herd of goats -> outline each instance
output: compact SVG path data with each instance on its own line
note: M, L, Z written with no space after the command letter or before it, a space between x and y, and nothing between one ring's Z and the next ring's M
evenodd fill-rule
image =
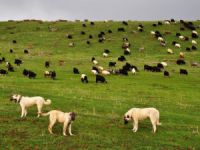
M130 51L131 44L128 38L123 37L122 50L123 48L123 55L119 56L117 60L121 62L126 62L120 69L116 69L117 62L113 61L108 63L109 69L105 69L101 66L99 64L95 57L90 58L93 65L91 71L96 77L96 83L100 82L103 83L107 83L105 76L112 74L123 75L127 76L129 72L135 74L140 71L136 66L127 62L126 55L131 55L131 49ZM174 33L178 40L179 40L191 43L191 47L186 47L185 50L188 51L194 51L198 49L197 46L198 33L196 30L200 26L195 26L192 22L188 22L180 19L180 31L191 30L191 35L190 37L182 35L181 32ZM163 75L168 77L171 74L165 69L167 65L168 66L167 62L163 61L164 62L160 62L153 66L145 64L144 67L144 71L153 72L163 72ZM169 46L164 38L166 34L171 34L171 32L167 31L163 33L157 30L149 32L159 42L162 47L166 47ZM2 56L0 59L0 64L5 63L7 69L0 69L0 75L5 75L9 72L14 72L14 67L11 63L6 61L6 58ZM153 23L152 26L156 28L157 26L161 26L164 24L168 25L178 23L173 19L167 20L163 22L159 21L157 23ZM31 79L35 78L37 75L35 72L27 69L23 69L23 75ZM185 65L186 63L184 57L184 53L180 51L179 57L176 61L176 65ZM98 42L103 43L106 39L106 31L100 31L98 35ZM44 71L44 77L49 77L56 80L56 71ZM84 83L88 83L88 78L86 74L81 74L81 81ZM108 57L110 53L110 49L104 49L103 54L102 52L102 57ZM16 58L13 63L19 66L23 63L23 60ZM182 48L180 43L176 41L173 41L172 44L175 48ZM137 28L138 32L144 32L144 25L139 24ZM185 69L180 69L179 73L184 75L188 75L188 71ZM126 32L126 27L119 27L116 32ZM80 74L79 68L73 67L73 74ZM46 68L50 68L50 62L45 60L44 65ZM167 48L167 52L169 55L174 53L171 48ZM67 34L65 38L73 39L73 34ZM200 66L198 62L194 62L190 65L198 67ZM124 20L122 23L123 26L127 26L130 24ZM70 42L69 44L70 48L75 46L75 42ZM111 34L114 32L108 28L107 34ZM29 50L25 49L23 54L29 54ZM94 26L96 22L90 22L90 25ZM13 44L17 44L17 40L12 40ZM9 53L14 53L14 49L10 49ZM88 27L84 22L81 27ZM144 47L140 48L139 47L139 51L144 51ZM94 35L89 35L89 39L92 39ZM80 31L82 35L87 34L83 31ZM87 40L86 43L90 45L90 40ZM53 29L49 27L49 31Z

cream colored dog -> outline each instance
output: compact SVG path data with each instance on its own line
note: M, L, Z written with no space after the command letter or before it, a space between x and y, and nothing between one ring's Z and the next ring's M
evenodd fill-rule
M46 102L43 97L38 96L34 97L27 97L20 95L15 94L13 95L12 95L10 99L11 101L13 100L18 103L20 104L21 108L21 118L24 117L26 117L27 113L27 108L34 105L37 105L38 113L38 118L42 112L42 109L43 105L49 105L51 104L51 100L47 99Z
M137 132L138 128L138 122L141 120L143 120L147 118L150 118L150 120L152 124L153 127L153 131L155 134L156 130L156 125L161 125L161 123L159 123L159 111L157 109L153 108L133 108L129 110L127 111L129 112L125 113L124 118L124 123L127 124L129 120L133 120L133 132Z
M63 135L66 136L66 130L68 127L68 131L71 136L73 135L71 131L71 125L74 120L75 120L76 114L73 112L64 112L57 110L53 110L51 111L47 112L49 113L41 113L42 116L48 116L49 114L49 121L48 132L49 130L50 134L53 134L52 129L54 125L57 121L61 123L63 123Z

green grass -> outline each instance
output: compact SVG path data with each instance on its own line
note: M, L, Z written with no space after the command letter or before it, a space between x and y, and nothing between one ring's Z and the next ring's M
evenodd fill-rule
M28 22L0 22L0 57L4 57L13 64L14 58L20 58L25 62L19 67L15 66L15 73L10 73L6 76L0 76L0 149L4 150L29 149L55 150L56 149L121 149L196 149L200 149L200 135L197 131L200 126L200 68L191 68L190 62L200 62L200 54L199 50L191 52L185 52L185 47L191 47L191 42L185 42L181 41L175 37L175 33L179 32L180 24L165 25L155 28L151 26L152 22L143 22L145 32L132 33L133 30L137 31L137 26L140 22L129 22L129 26L124 26L126 29L126 33L118 33L117 28L123 26L120 22L95 22L95 26L90 26L88 21L86 29L82 27L82 22L45 22L41 23L33 21ZM20 106L9 101L10 95L14 93L18 93L23 95L34 96L38 95L52 100L52 104L43 108L44 113L55 108L64 111L73 111L77 112L77 118L72 127L72 132L77 136L69 137L62 136L62 124L56 124L53 129L55 135L50 135L47 130L48 122L48 117L36 118L37 112L36 107L32 107L28 109L28 116L24 119L20 119ZM91 65L90 58L94 55L102 67L107 68L109 60L116 61L118 56L122 55L121 45L123 37L128 37L132 45L131 49L132 55L127 57L127 61L139 67L140 71L136 76L130 74L126 77L113 75L106 77L108 84L95 84L95 76L90 73ZM125 126L123 123L123 116L126 111L133 107L156 107L160 112L160 120L163 126L158 126L157 134L153 134L151 124L149 119L139 123L139 129L137 133L132 133L132 122ZM143 71L143 64L155 65L157 62L167 60L168 65L167 69L170 73L171 77L165 78L162 73L152 73ZM168 44L166 48L161 47L156 39L150 35L150 30L158 30L162 33L168 30L173 34L164 36ZM47 70L55 70L58 78L54 81L42 77L45 70L44 65L45 60L51 60L51 67ZM89 79L89 84L82 84L80 81L80 76L72 73L73 66L79 68L81 72L87 74ZM32 70L37 73L37 78L33 80L23 77L22 72L24 68ZM176 66L175 61L179 56L179 51L184 51L187 64L184 66ZM98 43L97 38L97 34L101 31L107 32L108 28L112 30L112 34L106 34L107 40L103 43ZM110 49L111 53L110 57L106 58L101 57L104 48ZM182 45L182 49L178 49L171 46L173 40L179 41ZM188 70L189 76L183 76L179 75L179 68L184 68ZM175 51L175 55L169 55L165 52L168 46ZM89 34L94 35L90 46L86 44ZM48 26L54 27L58 29L56 32L48 32ZM187 30L180 32L186 36L190 36L191 31ZM25 48L30 49L30 54L26 55L22 53ZM67 33L73 34L73 39L65 39ZM76 46L72 48L67 46L71 41L75 42ZM144 53L138 52L138 47L145 47ZM58 60L64 60L65 64L61 67ZM117 69L125 63L117 62ZM0 68L5 70L5 64L0 64ZM79 35L82 30L86 32L86 35ZM8 53L10 48L14 50L13 54ZM17 40L17 44L12 43L13 39ZM194 23L199 26L199 21ZM199 38L196 42L200 43ZM200 33L200 29L196 30Z

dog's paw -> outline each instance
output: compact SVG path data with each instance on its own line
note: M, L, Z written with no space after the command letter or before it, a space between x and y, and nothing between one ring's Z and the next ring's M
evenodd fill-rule
M132 129L132 130L134 133L138 131L136 129Z

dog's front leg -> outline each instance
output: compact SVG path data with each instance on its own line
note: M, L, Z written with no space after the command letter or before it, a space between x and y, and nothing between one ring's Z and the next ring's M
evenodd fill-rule
M25 108L23 107L21 107L21 117L22 119L25 114Z
M138 120L134 120L133 125L133 130L132 128L133 132L137 132L138 128Z
M63 135L66 136L66 128L67 130L68 121L65 121L63 125Z
M72 134L71 129L71 124L70 122L68 129L70 136L73 136L75 134Z
M41 117L40 116L42 112L41 109L42 111L42 105L37 105L38 111L38 113L37 117Z
M26 117L27 113L27 109L25 108L24 116Z

